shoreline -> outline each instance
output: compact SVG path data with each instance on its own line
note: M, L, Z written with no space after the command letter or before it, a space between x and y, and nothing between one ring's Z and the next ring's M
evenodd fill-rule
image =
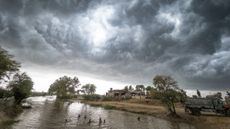
M167 111L164 106L157 101L155 101L152 103L148 104L141 101L135 100L137 101L93 101L81 100L81 103L88 104L88 105L102 107L106 109L111 109L125 111L139 114L148 115L158 118L166 120L171 122L186 123L192 125L198 129L230 129L230 117L227 117L214 114L203 114L200 116L195 116L185 113L184 110L183 106L179 104L176 104L176 109L177 113L179 116L178 118L167 116Z

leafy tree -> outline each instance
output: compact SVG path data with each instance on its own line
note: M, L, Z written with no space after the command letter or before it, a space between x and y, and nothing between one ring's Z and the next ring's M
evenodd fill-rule
M73 96L75 94L75 90L80 84L80 83L77 77L71 78L72 77L63 76L56 80L55 81L52 85L51 83L49 90L48 89L49 94L56 94L57 96L57 98L67 98Z
M10 91L0 87L0 98L5 98L13 96L12 95Z
M84 92L85 93L89 95L90 93L91 95L95 93L96 89L96 86L93 84L87 84L83 86L82 85L82 89Z
M148 86L144 89L147 91L147 95L148 97L151 91L152 89L153 91L153 87L152 86Z
M185 94L181 92L184 90L179 89L178 86L177 82L171 77L170 76L158 75L153 78L153 83L157 89L158 93L159 92L162 103L166 105L170 114L170 115L175 116L177 116L175 106L174 102L175 103L180 97L177 95L180 94Z
M136 87L135 87L137 91L143 91L144 93L145 89L144 85L136 85Z
M128 89L130 90L128 91L133 91L134 89L131 84Z
M127 86L125 86L124 89L125 91L129 91L129 87Z
M146 91L150 91L154 88L151 86L147 86L146 89Z
M6 82L5 77L9 79L10 74L14 73L14 72L18 71L19 66L20 67L19 63L18 63L12 59L13 57L14 56L9 55L7 51L6 51L0 47L0 82L1 84L1 80L5 80Z
M19 74L21 73L17 73L13 76L13 80L9 82L9 86L8 84L7 88L10 89L15 99L15 101L18 105L21 101L22 100L26 98L30 96L29 95L31 94L31 91L33 87L33 83L31 78L25 73Z
M201 98L201 94L199 90L197 88L197 95L200 99Z

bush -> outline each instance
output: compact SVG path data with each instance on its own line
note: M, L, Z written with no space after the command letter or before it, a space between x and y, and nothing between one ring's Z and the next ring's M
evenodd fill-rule
M103 108L106 109L114 109L115 107L111 105L104 105Z
M9 91L2 88L0 88L0 98L12 97L10 96L12 96L12 92Z
M110 101L114 100L114 98L109 96L102 96L102 101Z
M101 96L96 94L92 94L94 95L83 95L84 100L96 101L101 99Z

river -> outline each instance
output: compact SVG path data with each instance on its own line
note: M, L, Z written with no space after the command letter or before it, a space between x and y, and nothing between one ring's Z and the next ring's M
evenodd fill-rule
M98 107L94 107L84 104L77 102L69 102L55 101L55 97L32 97L28 99L33 104L33 108L29 109L25 109L16 119L21 121L14 124L9 128L14 129L196 129L192 126L184 123L174 123L161 119L146 115L142 115L128 112L115 110L108 110ZM99 118L103 119L100 125L99 123ZM140 117L140 121L137 120L138 117ZM88 122L91 120L91 123ZM105 119L105 124L104 122Z

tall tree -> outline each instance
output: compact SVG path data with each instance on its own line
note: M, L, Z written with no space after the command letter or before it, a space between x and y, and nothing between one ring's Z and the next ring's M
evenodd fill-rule
M146 89L147 95L148 97L150 94L151 90L153 90L153 87L152 86L148 86L144 89Z
M0 47L0 82L1 84L1 80L5 80L5 78L8 78L9 79L10 74L11 74L19 70L20 64L16 62L16 61L12 59L14 57L10 55L9 56L8 52Z
M89 95L90 94L94 94L96 90L96 86L93 84L87 84L81 87L83 88L81 88L84 92L85 93Z
M127 86L125 86L124 89L125 91L129 91L129 87Z
M133 91L135 89L131 86L133 85L131 85L128 87L129 91Z
M175 106L174 102L175 103L178 99L178 94L184 90L179 89L178 86L177 82L171 77L170 76L158 75L153 78L153 83L157 89L160 94L160 96L162 103L164 103L167 107L170 114L170 115L175 116L177 116ZM181 94L183 94L182 92Z
M13 76L13 80L8 83L10 84L6 87L11 90L12 93L15 98L17 104L19 104L21 101L22 100L28 97L31 93L33 87L33 83L31 78L25 73L19 74L21 73L17 73Z
M197 88L197 95L200 99L201 98L201 94L199 90Z
M51 83L49 90L48 89L49 94L56 94L58 98L62 98L69 97L75 94L75 90L80 84L80 83L77 77L71 78L72 77L63 76L56 80L55 81L52 85Z
M143 93L145 89L144 85L136 85L136 87L135 87L137 91L143 91Z

